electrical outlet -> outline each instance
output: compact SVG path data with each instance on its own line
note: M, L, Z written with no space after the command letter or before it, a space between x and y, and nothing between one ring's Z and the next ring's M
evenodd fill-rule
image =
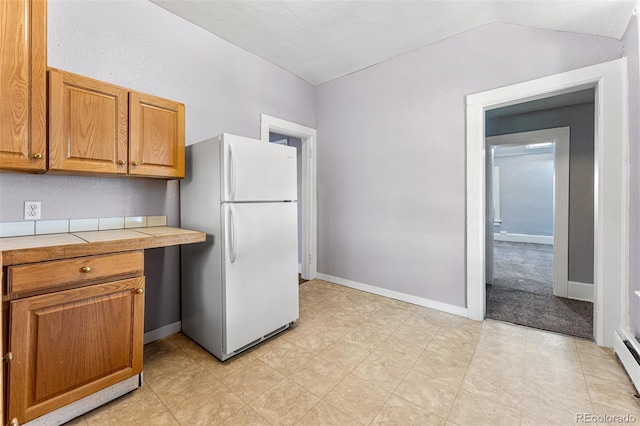
M41 201L25 201L24 220L39 220L41 217Z

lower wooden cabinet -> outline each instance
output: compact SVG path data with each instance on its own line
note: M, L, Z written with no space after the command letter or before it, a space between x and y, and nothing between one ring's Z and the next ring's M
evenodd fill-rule
M19 425L140 373L143 365L144 297L144 276L134 278L119 280L14 300L9 303L8 370L8 397L7 418L9 423L16 418Z

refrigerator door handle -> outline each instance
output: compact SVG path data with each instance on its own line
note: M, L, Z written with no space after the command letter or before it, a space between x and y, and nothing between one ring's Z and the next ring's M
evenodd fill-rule
M235 223L233 215L233 211L231 206L229 206L228 234L229 244L229 253L230 263L235 263L237 255L236 246Z
M236 186L237 184L236 179L236 175L234 165L234 160L232 148L231 144L228 145L227 178L227 190L229 201L233 201L235 198Z

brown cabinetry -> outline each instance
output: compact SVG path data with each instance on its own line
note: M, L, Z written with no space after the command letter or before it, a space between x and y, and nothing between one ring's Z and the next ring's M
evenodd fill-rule
M39 173L46 171L47 160L46 107L46 0L0 0L0 117L2 121L0 128L0 170L24 171Z
M49 69L49 97L50 171L131 175L151 177L184 178L184 104L153 96L129 91L124 88L82 76L54 69Z
M129 152L130 164L129 171L130 175L153 176L172 178L183 178L185 173L185 162L184 158L185 144L185 116L184 105L180 103L145 94L130 91L129 98L129 121L130 127Z
M8 380L7 421L16 419L19 425L140 373L143 363L144 293L143 256L141 251L75 258L25 265L17 265L6 268L9 305L8 365L7 376Z

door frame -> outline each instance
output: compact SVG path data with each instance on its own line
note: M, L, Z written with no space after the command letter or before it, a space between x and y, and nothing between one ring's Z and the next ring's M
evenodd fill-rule
M627 61L625 57L616 60L466 96L466 235L467 249L466 265L467 281L467 310L469 318L483 320L486 312L485 263L485 156L485 111L501 107L589 88L595 88L594 175L594 337L597 344L612 347L616 330L628 324L629 249L628 232L629 227L628 106Z
M302 222L301 255L302 259L301 270L301 277L310 280L317 278L317 194L316 177L317 173L316 150L317 133L315 129L261 113L261 140L269 143L269 133L273 132L286 136L300 138L302 142L302 200L297 200L302 202Z
M562 127L533 131L521 132L495 136L485 138L487 146L518 146L546 142L554 142L553 214L553 294L558 297L573 298L568 288L568 239L569 189L570 127ZM493 250L493 238L487 238L486 256L488 261ZM493 218L487 217L487 232L493 232ZM488 208L491 204L491 193L488 192L487 201L487 214L489 214ZM489 272L491 265L487 265L487 278L486 282L490 282L491 278ZM493 182L487 178L487 183Z

